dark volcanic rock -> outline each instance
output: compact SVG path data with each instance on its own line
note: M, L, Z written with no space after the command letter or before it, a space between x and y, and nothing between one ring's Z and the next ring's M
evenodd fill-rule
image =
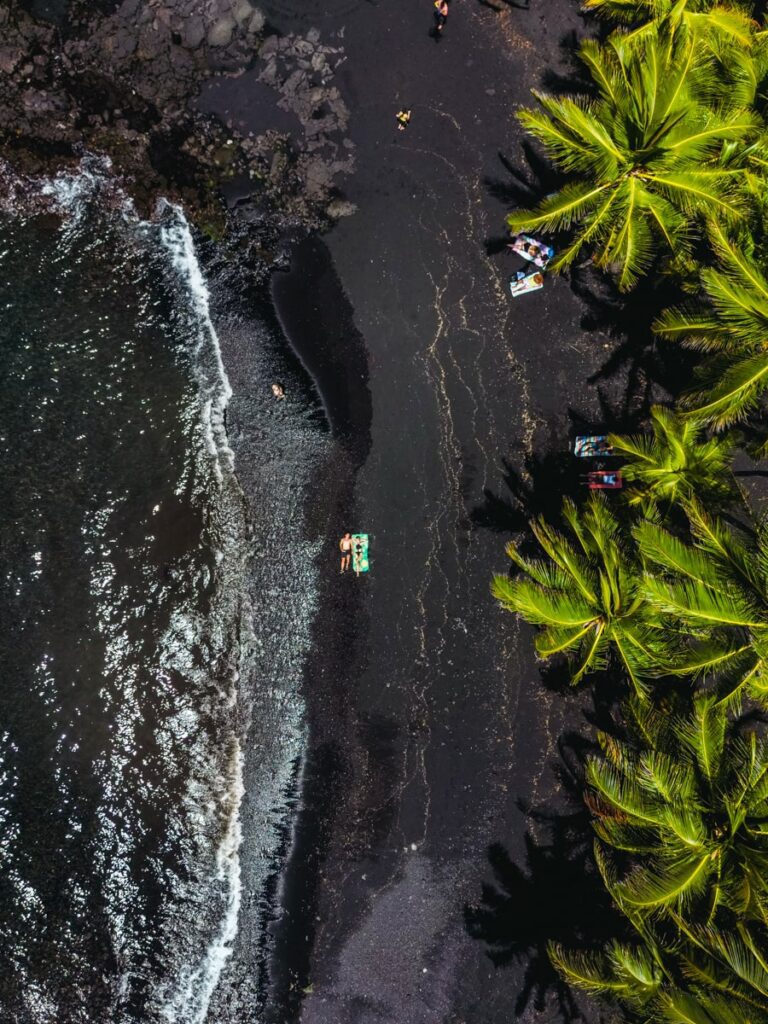
M269 201L275 225L318 226L327 220L326 208L336 197L335 178L351 169L352 161L337 161L338 134L346 129L348 114L335 89L327 87L342 50L322 45L319 32L263 40L265 16L251 0L133 0L95 5L86 0L70 0L67 19L58 26L33 17L15 1L0 6L0 155L21 172L50 173L79 159L84 151L110 156L115 172L145 213L159 195L183 200L192 217L208 232L219 237L237 213L226 214L221 192L231 180L251 182L250 195L238 186L238 206ZM207 80L240 76L255 62L254 75L270 99L261 94L262 122L256 133L230 120L226 108L197 106L196 100ZM271 130L277 103L295 116L296 131Z

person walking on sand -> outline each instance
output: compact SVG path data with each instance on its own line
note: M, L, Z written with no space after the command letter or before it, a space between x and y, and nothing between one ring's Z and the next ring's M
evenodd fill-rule
M448 0L435 0L434 4L435 32L437 39L442 33L448 16L449 10Z
M350 532L346 532L341 539L339 543L339 547L341 551L341 574L349 568L352 549L352 541Z

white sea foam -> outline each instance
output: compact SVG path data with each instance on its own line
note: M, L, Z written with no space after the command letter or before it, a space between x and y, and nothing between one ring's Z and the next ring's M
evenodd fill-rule
M162 227L161 236L180 279L187 291L199 325L199 333L197 353L202 397L202 421L209 453L214 456L217 476L221 483L222 471L219 459L224 458L227 470L234 470L234 456L228 442L225 424L225 411L232 392L223 364L219 342L210 315L210 296L195 251L191 231L181 208L167 204L172 213L170 222ZM207 372L209 362L213 363L213 373Z
M218 932L209 945L200 963L194 967L185 965L177 981L176 990L160 1011L162 1019L172 1024L204 1024L211 998L226 963L232 953L232 947L237 931L242 889L241 880L240 851L242 836L239 811L244 793L243 776L243 758L239 742L235 742L230 764L231 774L228 788L223 799L228 808L225 831L216 852L217 881L225 887L226 895L225 909Z
M301 679L316 599L314 562L321 543L303 541L302 483L322 460L326 438L316 434L301 408L275 430L271 419L259 419L252 438L252 452L237 456L252 459L257 473L253 517L258 551L280 553L257 561L246 596L243 507L223 418L231 393L211 315L209 294L182 210L168 206L162 225L140 222L126 203L124 240L128 257L147 256L160 279L165 310L169 283L174 298L168 341L188 353L194 378L178 413L188 446L177 492L185 501L190 489L205 514L208 564L185 561L183 586L158 584L156 567L146 567L147 594L120 585L125 559L143 559L142 548L124 549L124 506L109 500L84 516L82 530L95 614L93 624L103 648L104 685L94 697L104 705L95 718L110 723L102 759L93 765L102 790L95 816L94 877L100 879L109 939L118 968L109 1024L128 1024L140 999L144 1019L175 1024L229 1024L258 1014L258 994L237 986L267 951L259 926L239 928L241 889L254 894L253 914L268 913L265 882L274 872L290 811L285 794L296 791L295 769L305 743ZM106 171L94 165L77 174L59 176L46 194L65 216L64 244L54 258L64 275L79 253L99 246L103 224L101 197L107 196L119 215L119 184L105 184ZM33 936L47 908L22 877L10 879L21 914ZM113 326L108 319L78 338L78 353L96 353L108 344ZM30 1017L39 1024L49 1023L58 997L30 987ZM148 849L144 842L156 824L145 817L156 792L164 814L165 846ZM151 874L167 896L148 914L142 884ZM244 717L243 695L255 711L248 748L235 740ZM158 317L149 291L139 296L138 317ZM72 891L68 897L86 920L89 899ZM151 631L159 600L167 613L158 636ZM249 794L247 823L241 826L241 802L246 784ZM266 393L271 371L266 365L257 367ZM129 352L115 353L116 364L131 368ZM39 685L46 694L48 668L41 662ZM108 381L93 402L111 401ZM272 403L256 409L256 417L272 417ZM204 606L182 597L206 592ZM147 414L147 433L158 429Z
M234 456L227 441L224 416L231 393L209 311L209 295L182 210L171 206L165 225L140 224L139 230L148 245L161 241L181 290L175 310L180 317L196 385L180 415L191 446L182 476L206 505L217 578L204 580L205 590L214 584L214 604L205 615L185 601L170 608L168 626L157 640L153 675L154 699L165 709L154 727L154 741L169 777L187 777L185 797L167 824L169 841L183 851L184 871L166 878L173 895L151 926L166 944L168 971L148 995L147 1012L173 1024L202 1024L237 932L240 897L240 805L243 794L242 756L231 719L236 697L237 668L221 673L241 607L243 549L241 496L233 475ZM117 989L126 999L144 970L136 914L142 902L131 868L137 841L144 830L136 785L146 798L148 781L137 775L138 732L144 727L143 678L135 649L136 595L121 587L116 566L121 533L112 525L121 503L108 501L83 519L84 550L89 559L91 594L98 611L95 626L103 638L105 679L99 694L104 707L101 717L112 722L108 747L97 767L103 794L96 816L100 838L94 852L97 872L102 879L112 950L123 971ZM101 166L73 175L62 175L45 186L45 193L65 218L64 243L58 257L66 263L70 250L93 243L88 215L103 186ZM224 766L219 745L228 738L234 750ZM189 920L178 921L179 909L197 908ZM186 680L182 694L172 678Z
M115 207L125 219L137 221L138 217L133 201L122 188L118 179L112 176L112 161L106 156L88 155L81 160L79 168L75 171L63 171L52 178L38 180L39 194L47 199L53 209L65 217L65 239L77 231L87 217L95 201Z

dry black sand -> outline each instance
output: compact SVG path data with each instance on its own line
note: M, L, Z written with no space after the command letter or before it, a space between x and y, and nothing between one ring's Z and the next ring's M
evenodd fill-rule
M296 252L290 277L275 280L276 306L292 342L317 380L340 444L335 478L323 480L314 522L327 533L320 614L305 682L312 736L303 812L286 878L286 905L275 954L272 1019L310 1024L417 1024L577 1019L577 1010L547 965L543 947L550 937L572 945L611 933L588 861L589 829L565 791L566 763L588 728L590 701L535 664L529 631L495 606L489 592L491 574L506 569L504 544L524 523L528 511L551 510L579 486L568 443L579 426L633 426L665 364L643 329L657 294L640 292L626 308L584 298L587 281L548 278L544 291L510 300L504 282L516 265L503 251L503 213L523 195L517 171L547 192L546 170L531 168L514 112L533 88L570 74L568 44L585 26L570 0L532 0L528 11L501 0L454 0L443 39L432 39L430 0L271 0L264 6L273 28L288 32L316 27L348 54L337 81L348 107L359 166L344 188L359 212ZM346 528L371 534L371 573L339 577L337 541ZM414 110L410 128L397 133L393 114L404 104Z

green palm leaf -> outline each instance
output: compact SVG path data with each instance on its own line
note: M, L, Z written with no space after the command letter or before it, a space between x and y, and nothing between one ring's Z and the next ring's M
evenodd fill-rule
M669 260L687 259L692 240L712 222L730 224L743 219L748 197L755 192L748 160L759 161L768 147L759 141L763 132L761 119L749 108L760 75L751 53L733 58L734 40L752 37L752 25L734 8L718 7L717 33L732 42L704 46L699 30L613 34L604 45L588 40L580 53L595 82L598 98L558 97L535 93L540 108L520 112L522 125L542 144L549 158L566 173L580 176L531 210L515 210L507 218L511 231L573 231L573 237L550 266L563 270L588 246L597 265L615 272L620 290L629 290L662 250ZM721 87L724 68L733 88Z
M604 497L593 494L582 510L567 499L563 505L563 517L568 533L556 529L542 518L531 522L532 530L547 559L523 557L515 544L506 549L518 575L512 578L496 575L491 590L502 606L540 628L535 645L540 658L569 654L573 663L572 681L577 684L586 674L604 668L612 656L620 660L639 694L645 692L645 678L655 673L668 657L663 636L654 632L644 620L646 610L641 595L641 570L633 548L625 549L620 542L619 524Z
M653 327L664 337L714 354L699 371L699 386L682 397L682 405L691 411L691 415L710 423L718 430L744 420L759 408L768 386L768 280L754 257L753 245L746 237L736 241L718 223L710 222L709 235L719 261L718 269L704 269L701 276L706 301L667 311Z

